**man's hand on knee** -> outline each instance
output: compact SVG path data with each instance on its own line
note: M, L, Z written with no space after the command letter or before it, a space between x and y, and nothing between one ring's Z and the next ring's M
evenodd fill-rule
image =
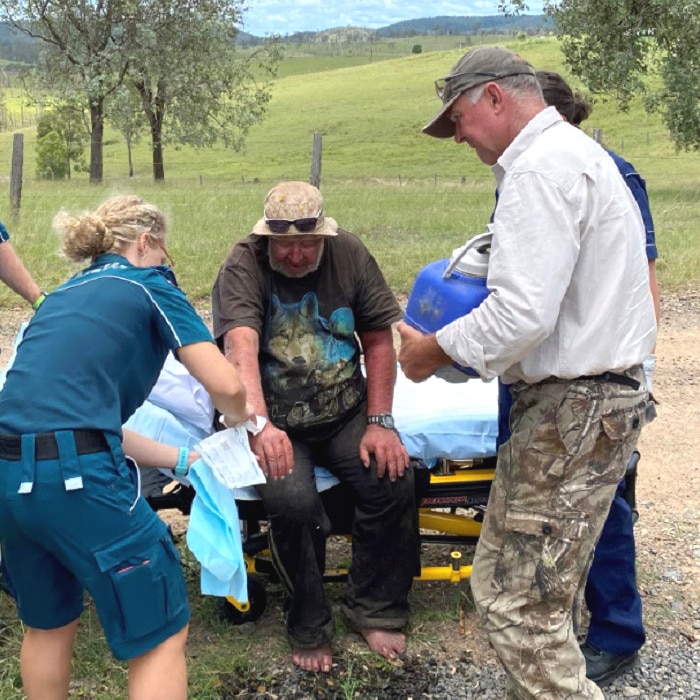
M377 465L377 474L380 479L387 473L390 480L394 481L405 474L409 461L408 453L399 436L395 431L376 425L368 425L361 441L359 450L362 463L368 468L370 464L370 455L374 455Z

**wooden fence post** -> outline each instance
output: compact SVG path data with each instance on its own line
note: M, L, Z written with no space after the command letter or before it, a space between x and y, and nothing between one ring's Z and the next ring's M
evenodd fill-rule
M600 128L594 128L593 131L593 139L599 144L603 143L602 142L602 129Z
M316 130L313 135L313 142L312 157L310 177L310 184L318 188L320 185L320 178L322 158L322 134Z
M12 215L15 217L19 215L21 199L23 168L23 134L15 133L13 139L13 146L11 170L10 181L10 198Z

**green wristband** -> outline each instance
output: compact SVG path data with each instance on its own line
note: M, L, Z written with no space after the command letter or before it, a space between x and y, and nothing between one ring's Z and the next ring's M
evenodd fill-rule
M41 293L37 299L33 302L31 306L34 311L37 311L41 305L45 300L47 295L45 292L41 292Z
M179 447L179 453L177 463L174 469L174 475L181 477L185 477L188 473L189 469L188 465L189 453L189 449L186 447Z

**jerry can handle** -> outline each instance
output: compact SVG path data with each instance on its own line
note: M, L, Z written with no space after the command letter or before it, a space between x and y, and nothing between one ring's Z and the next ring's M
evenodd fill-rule
M451 260L442 276L443 279L447 279L452 273L455 268L465 254L474 247L491 239L492 235L492 231L488 230L471 238L465 245L458 255Z

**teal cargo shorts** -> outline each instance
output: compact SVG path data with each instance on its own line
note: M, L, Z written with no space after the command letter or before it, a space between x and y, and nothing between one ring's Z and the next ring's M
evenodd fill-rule
M74 449L63 450L54 459L27 457L26 450L20 459L9 459L0 450L0 535L4 572L16 601L20 618L28 626L39 629L55 629L74 621L82 613L84 589L90 593L114 656L118 659L130 659L149 651L186 626L190 615L184 578L177 553L165 525L139 495L135 468L126 461L117 438L106 438L109 444L104 451L78 455Z

